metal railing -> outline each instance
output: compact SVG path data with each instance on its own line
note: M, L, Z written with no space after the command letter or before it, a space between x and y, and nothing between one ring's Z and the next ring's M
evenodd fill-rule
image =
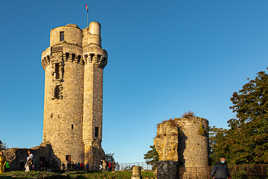
M252 165L239 165L229 166L230 176L231 174L232 179L267 179L268 177L268 164L255 165L251 164ZM180 167L179 169L179 173L180 179L211 179L210 172L211 174L212 166L208 166L206 170L206 168L195 168L197 167L188 168Z
M117 170L123 171L124 170L131 170L133 166L140 166L144 169L142 170L152 170L152 166L147 164L146 162L135 162L133 163L119 163L119 166Z
M268 179L268 164L259 164L253 165L255 164L251 164L247 165L239 165L229 166L229 169L232 179ZM185 169L184 167L179 167L179 178L182 179L211 179L211 178L210 174L213 166L210 166L206 167L202 167L204 168L198 167L189 167ZM120 163L118 169L116 170L131 170L134 165L136 166L140 166L145 170L152 170L152 166L144 162L136 162L132 163Z

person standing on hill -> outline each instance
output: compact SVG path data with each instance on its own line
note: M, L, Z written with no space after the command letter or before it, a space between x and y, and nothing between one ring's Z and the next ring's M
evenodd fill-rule
M225 157L223 156L221 156L220 159L219 163L218 163L214 166L212 170L211 175L213 179L231 179L231 178L228 167L226 161Z
M0 174L4 172L5 164L6 161L2 151L0 151Z
M108 171L111 171L112 168L112 164L110 160L108 163Z
M29 149L27 152L28 156L26 160L25 168L25 172L29 172L30 171L33 164L33 155Z
M107 167L107 162L104 160L102 160L102 170L105 171L106 171Z

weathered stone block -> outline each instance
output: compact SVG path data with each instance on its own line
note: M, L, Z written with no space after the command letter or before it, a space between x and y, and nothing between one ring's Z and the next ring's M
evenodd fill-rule
M141 167L139 166L133 166L132 171L132 175L131 179L141 179L142 178L141 173Z
M157 179L178 179L179 177L179 172L178 174L179 170L178 172L179 163L174 161L159 161L157 164Z

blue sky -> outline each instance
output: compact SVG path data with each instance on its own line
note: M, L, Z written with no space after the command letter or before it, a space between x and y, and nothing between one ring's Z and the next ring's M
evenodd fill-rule
M1 1L0 10L0 88L0 139L7 143L9 147L29 147L41 144L42 134L44 86L44 73L40 61L41 51L49 46L49 30L53 27L73 23L84 29L86 22L84 6L87 2L89 6L89 20L99 21L102 25L102 32L103 46L109 53L109 60L104 73L104 126L103 147L106 152L115 152L115 158L120 162L134 162L143 161L143 155L153 143L153 139L156 134L156 125L162 121L170 118L179 117L185 112L192 111L197 115L208 119L211 125L227 128L227 120L234 116L229 108L232 93L240 89L248 77L253 78L258 71L265 70L268 60L268 0L262 0L255 1L249 0L157 0L104 0L100 1L78 0L26 0L14 0L12 1Z

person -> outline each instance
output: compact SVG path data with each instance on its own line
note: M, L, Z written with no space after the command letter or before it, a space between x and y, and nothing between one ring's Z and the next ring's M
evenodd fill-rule
M33 164L33 157L34 157L30 150L27 151L28 156L26 160L25 167L25 172L29 172L32 168L31 168Z
M111 161L109 161L108 166L108 171L111 171L112 167L112 165Z
M112 163L112 171L115 171L115 166L116 168L114 160Z
M6 161L4 155L2 151L0 151L0 174L4 172L5 167L5 163Z
M228 167L226 161L225 157L223 155L222 157L221 155L220 160L213 168L211 172L211 177L214 179L231 179Z
M84 163L82 163L84 162L80 163L80 170L84 170Z
M9 171L10 167L10 165L8 161L5 161L5 171Z
M102 171L102 159L99 163L99 170Z
M62 172L66 172L65 171L66 167L65 169L65 165L66 164L62 163L62 167L61 168Z
M86 170L89 171L89 165L90 164L86 163Z
M105 160L102 160L102 170L105 171L106 171L107 167L107 164Z

